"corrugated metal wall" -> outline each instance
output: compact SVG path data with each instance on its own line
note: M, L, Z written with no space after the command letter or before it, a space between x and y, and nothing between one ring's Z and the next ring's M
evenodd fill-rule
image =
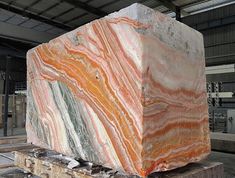
M209 66L235 63L235 4L234 4L208 11L183 18L182 22L201 32L204 37L204 41L206 61L206 65ZM230 109L235 109L235 98L233 97L231 98L214 98L212 103L209 104L209 109L210 123L213 128L218 126L217 123L222 123L224 128L220 131L226 131L228 126L224 123L232 123L227 121L229 116L226 113L230 111ZM223 74L207 75L206 77L208 83L213 84L213 87L217 82L220 86L218 91L215 90L215 86L213 92L235 92L235 80L234 73L227 73ZM215 105L215 99L219 101L219 103ZM234 121L233 124L235 125Z
M235 4L234 4L216 9L198 14L186 17L182 19L182 22L196 29L202 33L204 38L206 61L207 66L223 64L235 63Z

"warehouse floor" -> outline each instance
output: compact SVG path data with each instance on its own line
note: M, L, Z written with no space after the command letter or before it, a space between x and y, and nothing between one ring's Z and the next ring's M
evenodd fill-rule
M208 160L212 162L222 162L224 165L224 171L225 175L224 178L235 178L235 154L234 154L219 152L212 151L210 155L207 159Z

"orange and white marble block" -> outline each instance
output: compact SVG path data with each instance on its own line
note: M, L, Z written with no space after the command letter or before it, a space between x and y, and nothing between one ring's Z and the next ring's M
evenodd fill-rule
M134 4L126 8L82 26L47 43L30 50L27 55L28 79L27 135L28 141L39 146L55 150L66 155L77 157L130 174L145 176L153 172L170 170L205 158L210 152L206 87L205 82L205 65L203 39L202 35L193 29L169 17L140 4Z

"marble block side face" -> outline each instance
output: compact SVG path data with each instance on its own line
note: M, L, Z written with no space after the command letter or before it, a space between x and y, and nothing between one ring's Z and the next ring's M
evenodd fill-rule
M203 159L210 151L210 147L205 80L204 48L202 35L198 32L175 20L140 4L134 4L126 8L78 28L57 38L30 50L27 55L28 81L27 132L28 141L39 146L55 150L67 155L79 157L130 174L145 176L152 172L169 170Z

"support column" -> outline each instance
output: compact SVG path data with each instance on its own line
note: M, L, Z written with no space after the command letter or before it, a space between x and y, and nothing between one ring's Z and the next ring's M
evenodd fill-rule
M10 58L8 55L6 58L6 62L5 77L5 90L4 94L5 92L4 103L4 118L3 122L4 130L4 136L7 136L8 122L8 108L9 92L9 83L10 67Z
M176 6L176 13L175 11L176 15L176 19L177 21L181 21L181 10L179 6Z

